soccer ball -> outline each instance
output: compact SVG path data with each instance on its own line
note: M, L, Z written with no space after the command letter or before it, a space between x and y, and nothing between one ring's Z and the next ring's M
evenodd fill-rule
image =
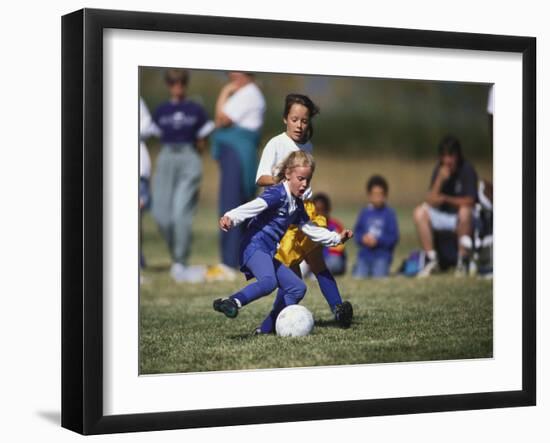
M279 314L276 321L276 332L278 336L287 337L296 337L305 336L312 332L314 321L312 313L305 307L300 305L290 305L283 309Z

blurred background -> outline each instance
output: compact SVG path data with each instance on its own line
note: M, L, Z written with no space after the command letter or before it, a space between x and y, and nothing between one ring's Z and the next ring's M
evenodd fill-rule
M395 252L394 269L412 249L418 247L411 215L413 207L422 201L427 190L432 170L437 160L437 146L443 135L452 134L460 139L465 157L472 162L480 177L492 181L492 147L487 109L489 84L367 78L336 77L260 73L255 73L255 78L265 97L267 104L258 159L267 140L284 131L282 117L284 97L293 92L309 95L322 111L314 120L314 155L318 163L312 186L314 192L326 192L332 200L333 216L339 219L348 227L353 228L357 215L366 202L365 183L372 174L382 174L389 182L389 205L397 210L402 238ZM194 239L191 263L214 264L218 259L217 241L218 166L207 151L203 156L204 177L201 186L199 207L193 227ZM213 119L215 102L220 90L228 81L227 73L219 71L190 70L188 98L201 104ZM140 92L151 112L169 97L162 67L140 67ZM143 249L150 265L169 266L169 257L152 221L145 215ZM151 138L146 142L154 165L160 146L158 139ZM354 263L355 245L348 242L349 265Z

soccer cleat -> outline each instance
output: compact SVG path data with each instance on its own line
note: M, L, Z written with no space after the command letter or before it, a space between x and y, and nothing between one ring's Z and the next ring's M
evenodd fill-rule
M237 317L239 308L236 302L229 298L224 299L218 299L214 300L213 304L213 308L215 311L222 312L225 316L229 318L233 318Z
M349 300L344 302L336 305L334 313L336 322L343 328L349 328L351 324L353 316L353 308Z

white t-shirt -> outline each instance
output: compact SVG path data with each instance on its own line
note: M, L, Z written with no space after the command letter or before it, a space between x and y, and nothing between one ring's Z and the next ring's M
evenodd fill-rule
M312 154L313 146L311 142L309 141L303 144L297 143L293 140L284 132L270 139L263 149L256 176L256 183L262 175L274 176L278 174L280 170L280 164L287 158L289 154L295 151L301 150ZM303 196L304 199L310 199L312 195L311 186L305 192Z
M154 122L144 100L140 96L140 108L139 131L140 139L144 140L152 136L160 136L161 132Z
M149 155L148 150L144 142L142 140L140 143L140 160L139 164L140 168L140 178L150 178L151 174L151 160Z
M223 112L234 124L243 128L255 131L260 129L263 124L263 119L266 106L265 100L263 94L255 83L249 83L235 92L226 102L223 107Z
M140 119L139 123L140 145L140 177L149 178L151 174L151 161L144 139L145 139L153 135L159 136L160 132L158 128L154 123L152 119L149 111L143 99L140 96Z

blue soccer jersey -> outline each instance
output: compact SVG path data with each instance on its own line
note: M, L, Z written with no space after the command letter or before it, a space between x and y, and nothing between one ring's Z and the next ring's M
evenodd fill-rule
M246 273L246 263L258 248L274 257L279 243L282 238L291 224L301 226L309 221L309 217L307 214L302 200L291 196L290 199L284 184L280 184L266 188L259 198L263 199L267 204L267 208L262 212L250 220L246 229L241 246L240 263L242 267L241 270ZM295 210L292 212L292 208L295 204Z

